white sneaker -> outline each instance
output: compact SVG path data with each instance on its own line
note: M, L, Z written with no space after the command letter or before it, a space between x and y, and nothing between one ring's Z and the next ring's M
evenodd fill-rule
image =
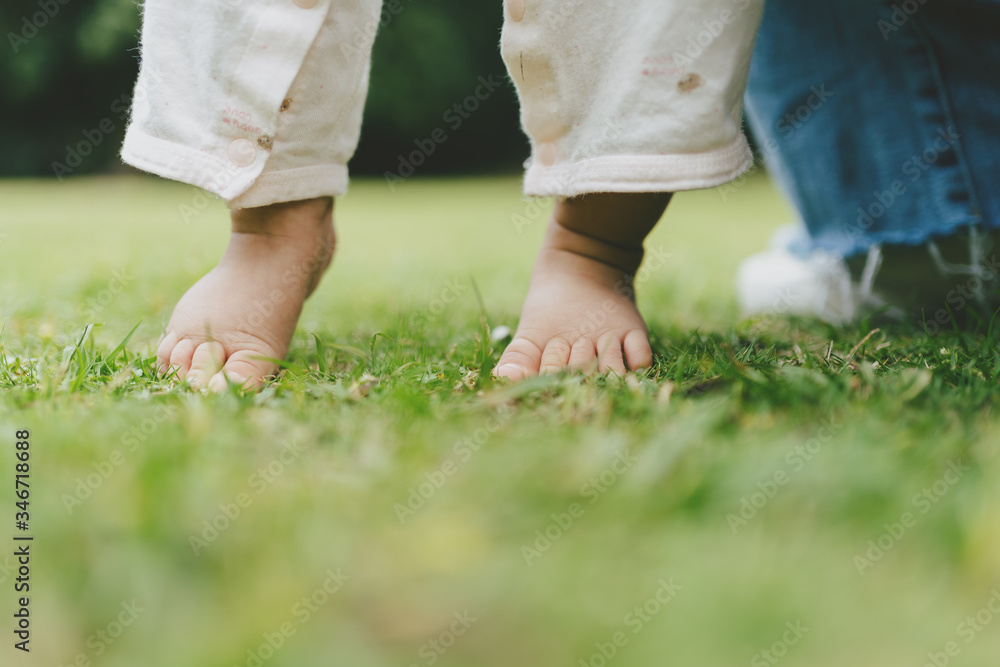
M974 304L986 312L995 312L1000 303L998 283L1000 265L991 251L1000 245L1000 231L970 228L915 246L871 246L866 256L851 258L850 265L841 258L822 251L816 251L805 257L793 253L789 250L804 233L800 228L791 226L779 229L772 238L769 249L744 260L737 273L737 294L744 316L797 316L818 318L833 324L842 324L877 310L891 319L905 319L907 313L945 314L949 319L968 304Z
M853 283L850 271L843 259L820 250L804 257L794 254L788 249L801 233L796 227L782 227L773 235L769 249L743 260L738 270L736 284L738 298L742 313L746 317L763 315L811 317L835 324L842 324L850 321L858 315L862 305L871 305L876 300L871 291Z

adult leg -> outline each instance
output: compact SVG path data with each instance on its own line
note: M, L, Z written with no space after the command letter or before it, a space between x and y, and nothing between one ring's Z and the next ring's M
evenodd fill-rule
M771 172L798 210L805 231L787 244L787 251L814 265L845 261L855 282L885 297L890 304L906 307L945 307L949 293L973 280L978 287L998 268L987 266L991 232L1000 225L1000 136L995 132L1000 104L1000 46L993 27L1000 21L1000 4L994 1L916 0L894 4L861 0L809 5L788 0L768 1L750 73L746 110ZM748 311L769 304L773 295L803 283L801 271L772 276L780 249L747 263L741 279L742 298ZM843 320L857 313L857 289L852 305L839 310ZM822 304L803 303L801 311L824 312Z

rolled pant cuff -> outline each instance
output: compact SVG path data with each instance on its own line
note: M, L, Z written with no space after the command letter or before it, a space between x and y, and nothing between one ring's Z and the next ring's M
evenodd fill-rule
M753 165L753 155L743 135L725 148L697 154L602 156L548 166L544 166L533 160L526 173L524 183L525 193L530 196L549 196L568 197L599 192L641 193L648 192L673 192L714 187L736 179Z
M141 170L169 179L200 187L223 199L231 209L255 207L325 196L339 196L347 192L348 172L346 165L331 164L260 173L267 155L265 151L258 151L253 163L243 167L220 160L209 154L148 135L135 128L129 128L120 156L124 162Z
M330 164L263 173L246 192L227 202L230 209L259 207L277 203L303 200L326 196L335 197L345 194L348 187L348 168L344 165Z
M132 125L127 131L121 154L122 160L133 167L169 179L200 187L226 200L231 199L249 188L260 173L264 159L264 155L257 155L252 162L243 168L223 161L206 152L202 152L185 145L171 142L147 134Z

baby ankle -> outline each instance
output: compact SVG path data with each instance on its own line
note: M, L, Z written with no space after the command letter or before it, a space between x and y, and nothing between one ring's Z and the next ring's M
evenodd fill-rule
M619 245L613 242L589 235L566 226L557 219L553 219L548 230L546 241L546 247L595 260L619 270L626 275L633 275L638 269L644 257L644 249L641 244L633 247Z
M323 197L313 199L279 203L261 207L238 209L231 212L232 228L233 232L271 236L288 236L317 235L324 236L331 233L328 229L332 227L333 197Z

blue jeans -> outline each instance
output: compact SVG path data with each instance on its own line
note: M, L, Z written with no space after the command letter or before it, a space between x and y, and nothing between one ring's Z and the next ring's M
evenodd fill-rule
M768 0L753 59L747 96L747 115L770 172L796 206L807 231L792 249L803 254L818 248L846 258L879 244L917 245L974 225L981 229L1000 229L1000 0L836 0L819 4L797 0Z

